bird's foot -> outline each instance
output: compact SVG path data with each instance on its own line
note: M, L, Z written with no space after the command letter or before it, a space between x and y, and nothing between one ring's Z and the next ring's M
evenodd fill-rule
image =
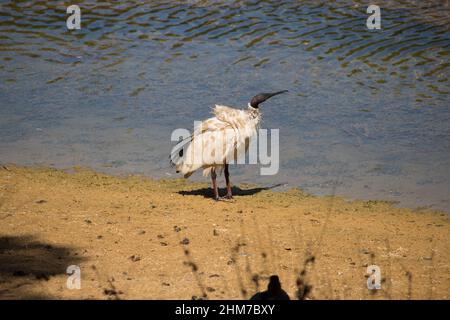
M230 201L234 200L233 196L228 194L220 198L220 200L225 201Z
M221 197L217 195L212 198L216 201L229 201L234 200L233 196L229 194L226 195Z

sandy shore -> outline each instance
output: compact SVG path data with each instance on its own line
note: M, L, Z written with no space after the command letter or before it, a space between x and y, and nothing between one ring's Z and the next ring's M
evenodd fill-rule
M306 286L311 289L305 298L313 299L450 299L450 222L448 213L394 208L388 203L376 201L350 201L337 197L315 197L296 189L281 194L246 184L234 189L237 194L233 202L215 202L209 198L208 184L200 184L182 180L152 180L141 176L114 177L79 168L66 172L53 169L6 166L0 168L0 299L22 298L79 299L190 299L204 296L210 299L238 299L247 298L266 287L268 276L278 274L286 292L294 299ZM367 290L366 267L373 263L381 268L382 288L378 290ZM78 265L81 271L81 289L69 290L66 285L67 278L66 269L69 265Z

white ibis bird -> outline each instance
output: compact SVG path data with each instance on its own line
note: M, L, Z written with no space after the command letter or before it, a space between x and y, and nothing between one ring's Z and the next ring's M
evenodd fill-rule
M186 179L199 168L203 168L203 176L211 175L215 201L221 199L219 196L218 187L216 179L217 175L216 170L224 170L227 192L225 199L232 199L232 192L229 171L229 166L230 160L236 160L238 155L247 152L250 139L256 135L261 121L261 113L259 109L259 104L276 95L287 92L286 90L270 93L261 93L253 97L248 104L248 108L244 110L237 109L221 105L216 105L212 112L215 116L203 121L194 131L191 136L179 142L172 150L170 157L172 165L176 167L177 172L182 173Z

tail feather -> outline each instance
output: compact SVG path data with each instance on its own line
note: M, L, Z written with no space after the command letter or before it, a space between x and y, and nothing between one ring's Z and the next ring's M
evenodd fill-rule
M171 166L176 166L182 162L185 155L185 152L189 144L192 140L192 136L191 136L182 140L173 148L169 157Z

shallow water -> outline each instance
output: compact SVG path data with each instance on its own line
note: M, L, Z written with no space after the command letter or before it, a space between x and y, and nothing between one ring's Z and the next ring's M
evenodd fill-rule
M257 92L288 89L291 93L274 98L262 106L265 128L280 128L280 172L275 176L260 176L258 166L234 167L231 171L233 182L252 182L270 186L279 183L300 187L316 194L336 193L352 198L395 200L406 206L429 206L450 211L450 134L449 71L450 23L448 1L379 1L382 17L382 30L367 30L366 2L288 1L128 1L122 4L118 2L77 1L82 12L82 30L68 31L66 27L66 8L63 1L3 1L0 7L0 163L53 165L59 167L82 165L113 173L142 173L155 177L176 177L167 160L171 148L170 133L177 127L192 129L194 120L207 118L214 103L245 107L248 100ZM199 174L194 179L203 180Z

